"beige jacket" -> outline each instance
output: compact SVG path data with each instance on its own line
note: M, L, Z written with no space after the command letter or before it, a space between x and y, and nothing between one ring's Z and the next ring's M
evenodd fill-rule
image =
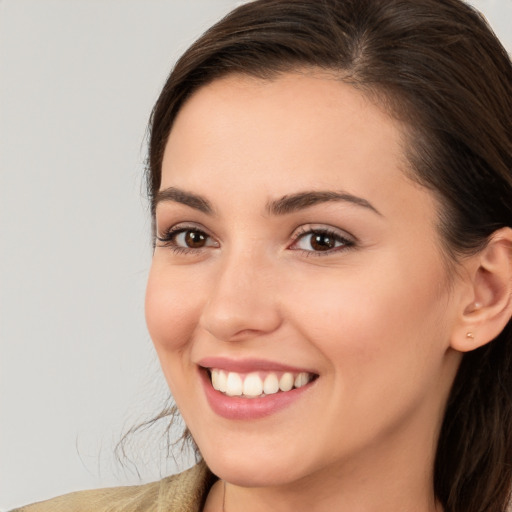
M216 479L210 472L204 463L201 463L180 474L168 477L156 482L144 485L110 488L96 490L76 492L16 509L11 512L200 512L210 488Z

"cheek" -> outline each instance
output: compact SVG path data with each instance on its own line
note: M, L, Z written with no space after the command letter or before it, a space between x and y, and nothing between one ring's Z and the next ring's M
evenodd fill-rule
M179 274L170 272L156 261L152 266L149 277L146 291L145 308L146 321L150 335L160 358L165 354L183 350L190 340L200 313L200 299L197 295L197 283L192 282L189 275L180 279Z
M308 290L308 294L300 293L299 284L290 287L289 302L295 296L293 317L296 329L321 353L326 364L325 385L330 392L326 410L332 411L333 424L345 426L337 429L340 441L350 439L355 443L394 428L425 403L431 405L439 395L438 383L441 374L446 348L442 338L446 336L446 296L441 295L435 283L439 283L439 277L417 275L413 265L408 268L398 260L385 265L361 270L354 267L339 270L338 275L302 281L302 290ZM331 436L334 427L326 422L324 436Z
M329 275L297 276L289 290L297 325L307 339L312 340L332 366L344 368L343 375L351 374L364 378L368 377L367 370L389 372L386 363L412 368L423 365L424 357L436 358L440 361L445 350L444 341L446 334L446 294L440 292L439 281L443 271L436 261L424 262L433 271L426 273L424 266L409 263L415 259L401 260L396 256L391 255L377 264L341 268Z

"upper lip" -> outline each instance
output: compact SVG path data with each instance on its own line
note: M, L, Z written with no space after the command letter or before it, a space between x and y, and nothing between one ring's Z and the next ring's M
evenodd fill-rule
M302 368L288 365L273 361L262 359L247 358L243 359L234 359L223 357L206 357L198 361L198 365L204 368L211 369L213 368L240 373L248 373L256 371L265 371L288 372L299 373L303 372L313 374L317 374L317 372L307 368Z

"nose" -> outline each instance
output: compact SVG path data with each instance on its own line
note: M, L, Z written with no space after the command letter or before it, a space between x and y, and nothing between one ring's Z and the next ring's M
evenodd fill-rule
M238 256L234 255L228 259L218 262L210 294L205 303L199 321L200 326L217 339L223 341L238 341L270 333L276 330L281 323L281 316L276 298L277 278L269 263L265 263L251 255L246 254Z

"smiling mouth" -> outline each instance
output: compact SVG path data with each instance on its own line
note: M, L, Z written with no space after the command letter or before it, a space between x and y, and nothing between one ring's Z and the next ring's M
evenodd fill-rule
M207 371L213 388L218 391L229 397L254 398L261 398L278 393L283 393L303 387L314 380L319 376L314 374L305 372L261 372L241 373L214 368L208 368Z

